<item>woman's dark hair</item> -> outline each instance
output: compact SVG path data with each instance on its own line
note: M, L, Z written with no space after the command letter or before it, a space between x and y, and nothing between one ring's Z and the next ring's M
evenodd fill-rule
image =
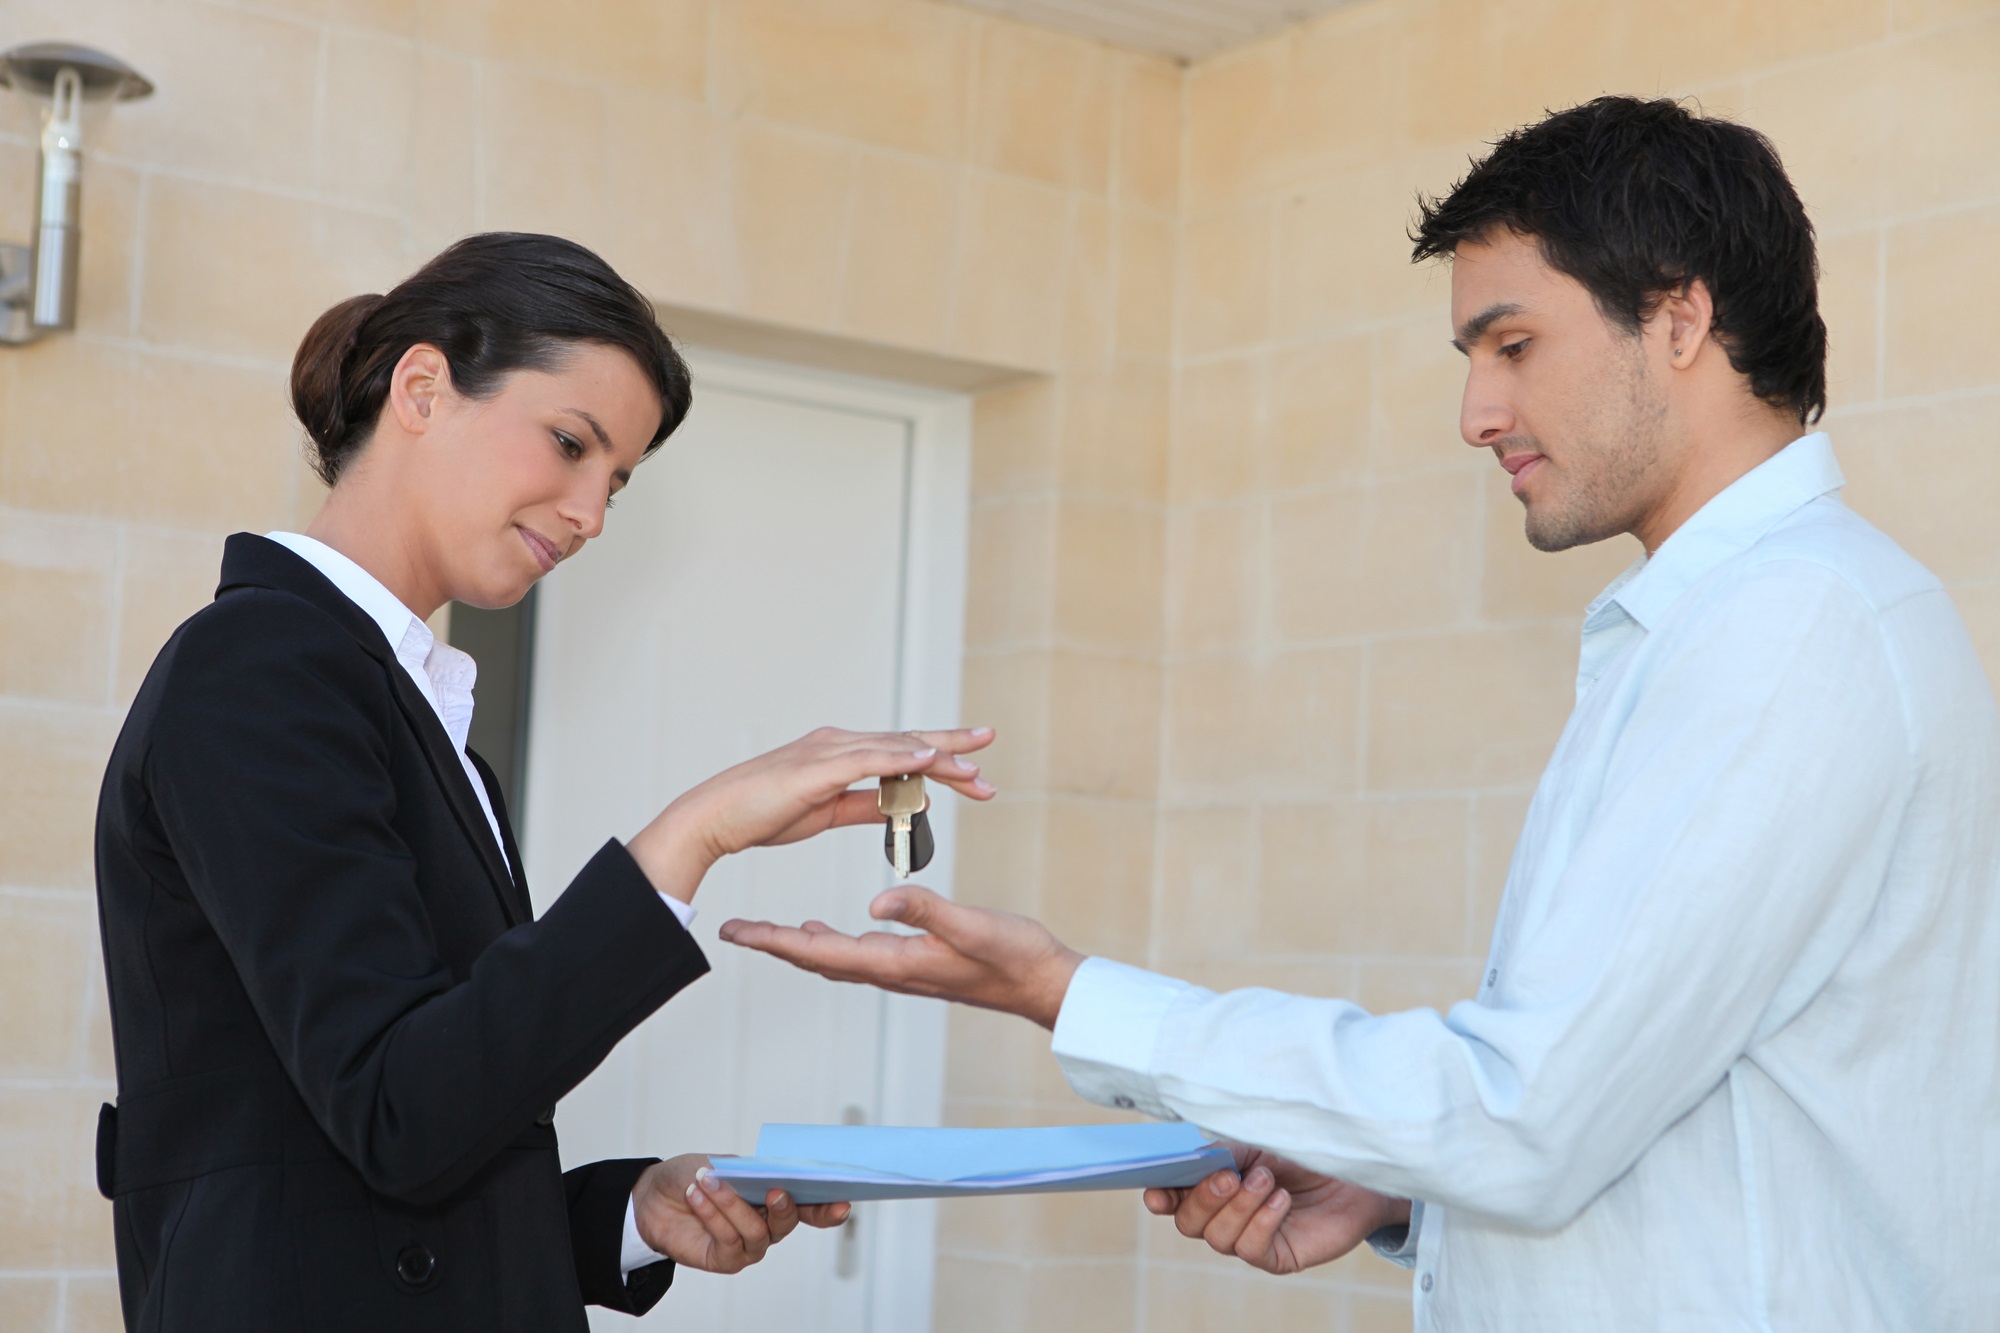
M1498 227L1535 239L1547 264L1583 284L1607 319L1635 333L1664 296L1700 278L1713 298L1713 327L1732 364L1760 399L1794 413L1803 426L1825 409L1826 327L1818 311L1814 230L1773 146L1760 133L1729 121L1695 115L1676 102L1606 95L1507 134L1443 199L1420 197L1413 259L1448 258L1462 242L1479 241Z
M475 400L492 395L516 370L554 370L576 344L596 344L626 351L658 390L663 414L646 452L657 448L687 416L691 394L689 370L658 323L652 304L593 252L571 241L547 235L496 232L470 236L453 244L385 295L357 295L322 314L303 338L292 365L292 406L310 436L316 473L331 486L372 435L389 392L393 368L411 346L428 342L445 354L455 391Z

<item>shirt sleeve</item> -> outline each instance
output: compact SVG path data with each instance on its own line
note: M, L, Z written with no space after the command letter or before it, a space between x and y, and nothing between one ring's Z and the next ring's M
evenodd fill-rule
M1913 779L1911 728L1875 613L1834 571L1793 562L1750 572L1724 594L1687 607L1671 653L1656 660L1590 790L1564 793L1588 819L1541 912L1514 927L1499 983L1481 1002L1376 1016L1348 1002L1252 989L1220 994L1095 959L1079 969L1056 1025L1054 1049L1075 1090L1093 1100L1189 1121L1384 1193L1458 1207L1531 1227L1562 1226L1723 1080L1739 1056L1792 1019L1818 992L1865 922L1884 878Z
M653 1250L642 1238L636 1223L636 1202L628 1196L626 1207L620 1261L620 1275L628 1277L634 1270L649 1266L669 1257Z
M698 909L691 905L660 891L656 890L661 900L671 911L684 929L690 928L698 913Z

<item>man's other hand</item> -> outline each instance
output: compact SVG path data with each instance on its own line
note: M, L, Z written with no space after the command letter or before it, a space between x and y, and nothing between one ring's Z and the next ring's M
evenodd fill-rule
M1147 1208L1156 1215L1172 1215L1182 1235L1205 1240L1218 1253L1235 1256L1264 1272L1289 1274L1339 1258L1357 1247L1379 1228L1408 1222L1410 1201L1390 1197L1306 1169L1262 1150L1236 1145L1237 1171L1220 1171L1186 1190L1148 1189L1143 1197Z
M851 937L815 920L796 928L734 919L723 924L719 934L725 941L765 952L829 979L872 984L891 991L950 1000L1018 1015L1052 1029L1073 974L1084 959L1031 918L954 903L918 886L902 886L880 893L869 908L874 919L895 921L926 933L911 935L877 932Z

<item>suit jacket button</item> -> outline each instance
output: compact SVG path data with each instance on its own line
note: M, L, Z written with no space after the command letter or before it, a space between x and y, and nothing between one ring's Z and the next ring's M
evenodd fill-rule
M555 1107L551 1106L537 1115L534 1122L538 1125L545 1126L552 1125L556 1112Z
M437 1263L434 1253L424 1245L414 1243L404 1248L397 1257L396 1270L398 1277L406 1284L412 1287L421 1287L429 1283L435 1274Z

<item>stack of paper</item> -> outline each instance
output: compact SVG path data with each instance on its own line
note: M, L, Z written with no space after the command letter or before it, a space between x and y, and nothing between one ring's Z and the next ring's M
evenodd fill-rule
M1233 1165L1233 1156L1197 1127L1183 1123L985 1129L769 1124L761 1128L755 1157L714 1157L714 1171L751 1202L761 1203L768 1189L785 1189L800 1203L1062 1191L1186 1187Z

